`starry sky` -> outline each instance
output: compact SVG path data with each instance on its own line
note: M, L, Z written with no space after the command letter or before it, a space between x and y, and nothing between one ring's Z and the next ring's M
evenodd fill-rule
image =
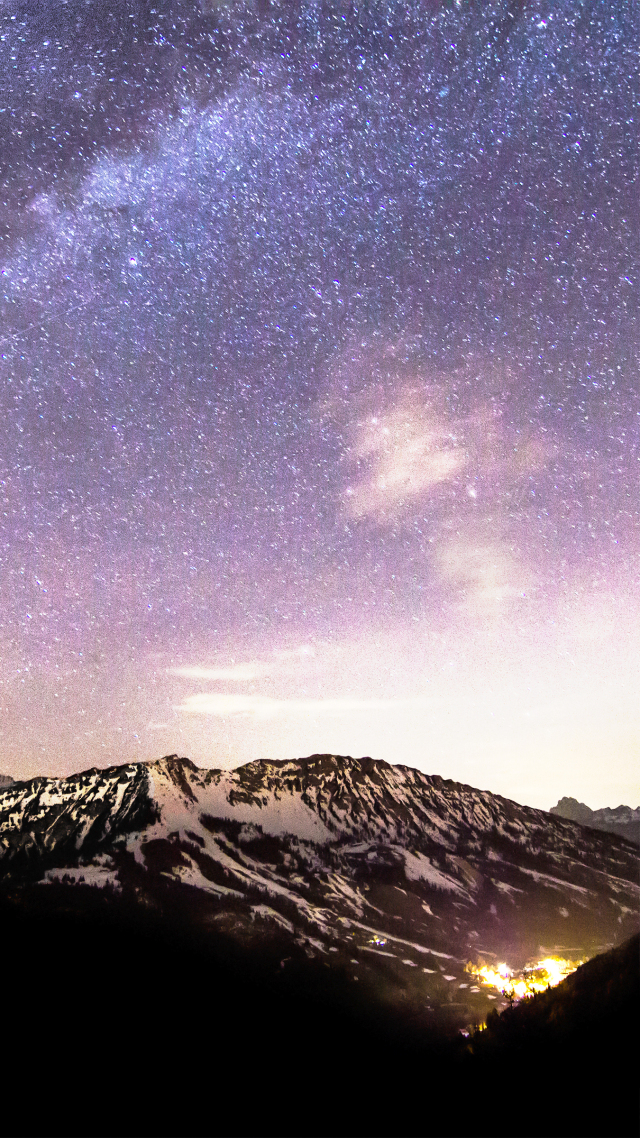
M566 793L591 805L639 804L640 710L640 395L637 322L638 8L631 0L451 0L39 0L0 3L0 770L16 777L64 774L177 752L208 768L327 752L401 762L547 809Z

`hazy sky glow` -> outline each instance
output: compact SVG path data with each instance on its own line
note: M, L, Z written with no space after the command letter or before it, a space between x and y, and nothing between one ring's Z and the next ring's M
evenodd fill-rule
M596 806L639 803L640 713L640 391L637 325L637 7L632 3L309 0L213 3L46 1L36 6L6 1L0 14L0 395L2 772L28 778L179 752L210 768L328 751L406 763L547 809L566 793Z

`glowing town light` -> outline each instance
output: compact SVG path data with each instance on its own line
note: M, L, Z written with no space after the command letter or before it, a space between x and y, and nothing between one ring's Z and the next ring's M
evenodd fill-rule
M503 994L519 999L554 986L577 969L583 961L572 961L557 957L547 957L537 962L528 964L519 972L512 971L506 964L500 963L495 967L468 963L465 968L478 982Z

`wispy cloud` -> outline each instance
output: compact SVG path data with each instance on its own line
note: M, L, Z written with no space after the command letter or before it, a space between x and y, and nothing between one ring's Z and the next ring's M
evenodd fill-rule
M191 666L177 667L168 669L168 673L184 678L208 681L224 681L247 682L266 675L273 670L273 665L271 665L256 661L221 667Z
M391 711L418 702L414 699L399 700L342 698L334 699L312 699L302 698L276 699L259 695L247 695L214 692L210 693L199 693L186 697L176 710L190 714L222 717L252 717L266 719L282 719L295 716L309 717L350 715L355 713Z
M405 504L415 499L439 484L457 477L469 463L469 455L455 430L431 411L420 404L415 394L405 392L394 407L360 421L356 427L347 458L356 466L356 477L345 490L344 503L347 513L353 517L370 516L382 518L394 514Z
M314 656L314 648L310 645L302 645L294 649L275 650L271 661L257 660L212 667L198 665L167 668L168 674L188 679L212 681L250 682L256 679L288 671L291 662L304 660Z
M428 574L449 594L454 593L456 606L482 614L492 613L530 594L535 573L514 505L537 512L536 493L552 456L557 452L557 441L546 427L536 428L497 395L509 387L509 376L495 377L490 365L470 364L456 373L424 376L391 347L384 358L356 359L353 374L345 363L334 391L318 411L336 426L344 443L342 461L347 473L342 483L340 503L343 516L392 527L417 521L428 520Z
M462 607L479 610L493 609L507 601L525 597L531 585L530 575L522 565L515 551L504 541L469 532L465 535L443 541L436 553L436 561L442 580L449 582L460 592Z
M453 410L460 403L453 388L444 377L439 383L407 383L390 392L375 385L354 397L351 421L341 424L347 439L344 461L351 469L351 476L341 495L345 515L393 523L417 505L422 506L428 499L455 500L458 512L466 499L468 506L497 501L519 482L545 466L553 450L550 438L534 435L530 426L505 423L499 407L487 396L478 398L464 410Z
M272 653L277 660L292 660L308 658L315 656L315 648L309 644L303 644L294 649L277 649Z

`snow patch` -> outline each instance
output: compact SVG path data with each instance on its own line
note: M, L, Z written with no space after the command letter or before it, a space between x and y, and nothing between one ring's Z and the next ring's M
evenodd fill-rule
M466 896L466 892L454 879L443 873L434 866L428 857L421 853L412 853L408 851L403 851L405 864L405 871L407 879L411 881L422 880L437 888L456 893Z
M292 936L295 932L294 925L281 914L272 908L263 904L252 906L252 915L260 918L264 920L271 921L286 929Z
M121 891L122 887L116 872L108 867L97 865L87 865L89 866L47 869L40 883L85 884L101 888L111 884L117 891Z
M537 882L548 883L549 887L558 888L568 888L578 892L584 895L588 895L590 891L587 888L579 886L569 881L563 880L547 874L520 866L520 872L524 873L532 877Z
M237 779L233 781L233 772L225 772L226 776L216 785L211 784L198 790L198 812L208 814L216 818L239 821L259 825L264 833L280 836L290 834L307 841L323 844L335 840L335 835L331 833L316 813L300 798L285 790L279 797L272 791L256 795L254 802L229 801L232 790L237 794Z

